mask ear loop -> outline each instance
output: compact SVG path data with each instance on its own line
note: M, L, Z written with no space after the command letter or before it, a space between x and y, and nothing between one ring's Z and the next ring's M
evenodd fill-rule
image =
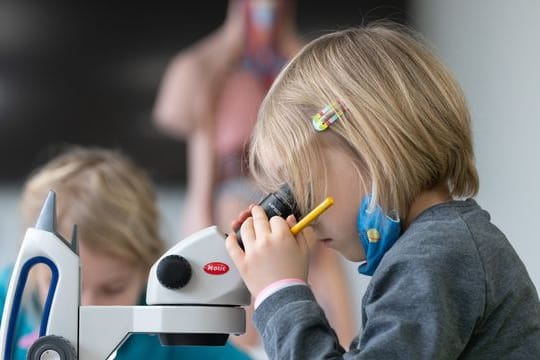
M400 218L398 210L395 210L395 209L386 214L386 215L389 219L396 222L400 222Z

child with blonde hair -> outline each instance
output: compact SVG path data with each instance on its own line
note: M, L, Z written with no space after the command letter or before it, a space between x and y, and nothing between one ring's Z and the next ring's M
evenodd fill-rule
M540 358L540 306L537 292L522 262L504 235L490 220L490 215L471 198L478 192L479 180L474 161L470 117L462 91L447 69L410 31L397 25L373 24L368 26L330 33L315 40L303 48L280 74L261 105L250 148L250 168L257 182L269 192L286 183L290 185L301 213L305 214L327 196L332 196L336 203L312 225L295 237L289 230L297 219L268 218L260 206L252 206L233 222L233 228L240 228L245 251L241 250L233 230L226 241L228 251L256 301L253 319L271 359L449 359ZM348 259L359 263L358 272L372 277L361 305L362 329L347 352L342 348L307 283L310 247L317 241L336 250Z
M56 192L57 206L58 232L69 238L73 224L77 224L81 265L81 295L80 300L82 305L134 305L143 304L147 278L151 266L167 248L160 234L160 217L153 186L147 174L126 156L116 151L97 148L70 147L34 172L24 185L21 203L22 216L25 227L34 227L42 205L50 188ZM230 345L223 347L162 347L157 336L142 334L132 334L117 352L116 359L150 358L155 359L198 359L202 358L225 359L249 359L244 354ZM46 267L37 268L32 271L28 300L19 316L19 324L13 359L25 359L29 347L37 337L42 306L49 287L51 274ZM11 269L7 268L0 273L0 315L4 305Z

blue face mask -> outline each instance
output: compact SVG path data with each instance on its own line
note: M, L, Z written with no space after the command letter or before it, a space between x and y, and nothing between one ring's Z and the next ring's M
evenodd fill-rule
M359 214L357 220L357 228L361 242L366 255L366 261L359 265L358 269L359 273L371 276L374 272L384 255L394 244L401 234L401 224L398 217L392 218L385 214L380 206L376 205L370 212L369 206L372 196L367 194L362 200Z

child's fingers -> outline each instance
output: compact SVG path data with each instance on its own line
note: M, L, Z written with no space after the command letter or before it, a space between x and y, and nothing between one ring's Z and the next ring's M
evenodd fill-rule
M231 227L235 232L239 230L241 226L241 225L247 218L251 216L251 211L254 205L256 204L250 204L250 206L245 210L241 211L238 215L236 219L231 222Z
M297 221L294 215L289 215L286 220L288 225L290 226L288 227L290 227L294 226L297 222Z
M317 239L314 232L312 228L308 227L307 227L298 235L302 237L298 240L301 245L308 253L312 251L317 245Z
M271 232L270 224L267 216L264 210L261 206L254 206L251 211L253 218L253 222L255 233L260 236L264 234L267 234Z
M225 242L227 253L228 251L229 255L235 264L238 269L240 264L243 260L243 258L245 254L243 250L239 246L236 234L233 233L228 236L227 237Z
M316 244L316 239L312 230L310 227L305 227L301 232L296 235L297 242L302 249L308 251ZM292 215L287 216L287 224L291 227L297 223L296 218Z
M234 232L238 230L241 224L241 222L237 219L236 219L232 221L230 225L231 228Z
M244 248L247 252L252 246L255 240L255 232L253 224L253 217L249 217L249 218L245 220L242 224L240 228L242 240L244 247Z

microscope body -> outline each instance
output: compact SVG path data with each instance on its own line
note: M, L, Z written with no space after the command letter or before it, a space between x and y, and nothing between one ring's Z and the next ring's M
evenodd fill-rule
M132 333L157 334L164 345L223 345L230 334L241 334L245 332L245 311L243 307L250 303L250 295L226 251L223 237L214 226L201 230L180 241L169 250L152 266L147 283L147 306L80 306L80 263L77 246L76 230L70 244L56 232L56 205L55 194L51 190L43 207L35 228L28 229L24 239L13 270L0 326L0 360L11 360L14 342L16 321L22 302L22 295L30 269L37 263L43 263L50 268L52 275L51 285L45 304L38 339L29 350L27 359L34 360L49 358L64 360L100 360L114 358L115 352Z

